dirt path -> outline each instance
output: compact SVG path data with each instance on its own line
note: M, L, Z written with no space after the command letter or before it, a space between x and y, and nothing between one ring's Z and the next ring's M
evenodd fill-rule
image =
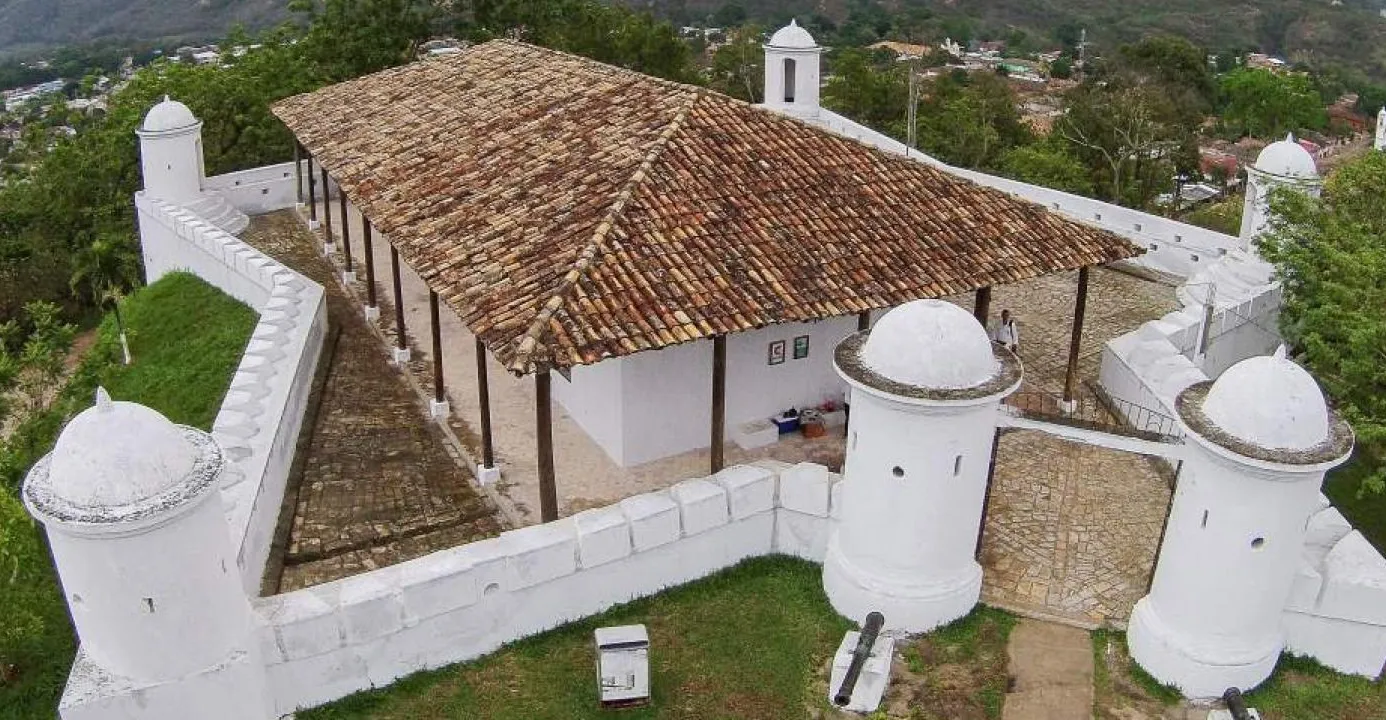
M1094 663L1091 640L1088 632L1065 626L1023 618L1011 632L1008 645L1009 673L1014 680L1004 703L1003 720L1083 720L1092 716Z

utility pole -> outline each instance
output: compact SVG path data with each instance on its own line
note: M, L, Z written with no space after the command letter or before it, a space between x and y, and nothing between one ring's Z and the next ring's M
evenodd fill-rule
M909 63L908 101L907 110L907 148L914 151L917 147L917 109L920 91L918 80L918 67L919 60L914 60Z

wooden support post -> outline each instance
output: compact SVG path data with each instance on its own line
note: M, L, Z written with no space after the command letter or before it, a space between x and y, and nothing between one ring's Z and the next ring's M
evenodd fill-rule
M333 245L332 222L332 215L330 199L330 180L326 168L320 169L321 175L324 204L324 243L329 246Z
M858 314L857 332L863 332L869 330L871 326L871 311L865 311Z
M1078 289L1074 314L1071 339L1064 390L1063 399L1070 410L1076 398L1076 388L1082 330L1084 321L1089 282L1089 267L1085 267L1079 269Z
M974 554L974 559L980 560L983 540L987 522L987 517L992 493L999 442L1001 434L998 428L994 433L982 508Z
M308 208L310 221L317 221L316 198L316 189L314 169L314 160L313 156L310 152L307 156L308 196Z
M718 335L713 338L712 412L711 429L711 473L717 473L725 467L725 411L726 377L726 335Z
M976 290L974 304L974 316L985 329L988 325L989 319L989 312L992 296L992 286L985 286Z
M303 179L302 156L303 149L301 144L295 140L294 145L295 178L296 182L296 200L299 204L303 203L304 196L303 185Z
M483 457L482 461L484 468L494 468L495 466L489 398L489 387L486 349L483 342L478 338L475 340L476 360L481 418L482 453Z
M430 306L434 383L434 399L436 403L443 403L445 399L440 318L438 294L430 289L429 298Z
M558 519L552 437L552 424L550 398L550 374L547 369L535 374L537 439L538 464L541 514L541 522L550 522Z
M372 237L372 226L369 220L363 214L362 218L363 234L363 248L365 256L366 270L367 298L368 302L367 307L374 310L377 306Z
M390 246L391 268L393 283L394 303L395 307L397 340L397 348L402 351L408 349L402 297L402 287L399 261L397 248L392 244Z
M349 205L347 197L343 191L339 188L339 203L341 219L341 230L342 244L344 256L344 266L345 272L350 273L354 272L352 251L350 239L349 220Z

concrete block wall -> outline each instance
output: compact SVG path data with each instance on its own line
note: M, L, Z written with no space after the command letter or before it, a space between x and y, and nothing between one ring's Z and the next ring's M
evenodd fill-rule
M1377 678L1386 664L1386 559L1321 496L1321 508L1308 519L1306 539L1300 564L1282 620L1289 651L1313 657L1325 665L1341 672Z
M296 184L299 180L293 161L204 178L204 189L218 192L237 208L246 214L253 215L294 207L298 201L299 194ZM303 193L306 198L306 178L302 182L305 189Z
M260 316L211 431L224 449L228 460L222 490L243 585L250 596L258 593L315 371L328 329L324 288L186 210L138 193L136 199L147 277L151 283L173 270L187 270L255 309Z
M327 702L360 690L385 685L405 675L475 658L521 638L604 611L610 607L703 577L752 557L781 553L821 562L826 545L836 477L820 466L768 462L729 468L711 477L686 480L665 491L641 495L553 522L503 533L500 537L437 552L399 565L294 592L256 600L260 640L278 713L286 713Z

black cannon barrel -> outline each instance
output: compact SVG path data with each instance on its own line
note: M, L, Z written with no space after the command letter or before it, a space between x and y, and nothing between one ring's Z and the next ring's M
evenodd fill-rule
M1222 698L1234 720L1253 720L1253 716L1250 713L1239 689L1235 687L1231 687L1224 691Z
M869 657L872 649L884 622L884 616L879 612L872 611L868 615L860 633L857 645L853 652L853 657L841 684L834 697L834 702L839 706L844 706L849 703L864 664Z

